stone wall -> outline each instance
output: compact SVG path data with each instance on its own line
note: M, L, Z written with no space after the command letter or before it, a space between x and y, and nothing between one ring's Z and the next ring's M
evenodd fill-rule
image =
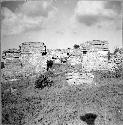
M33 54L31 53L41 53L45 52L46 47L44 43L42 42L24 42L26 43L22 43L19 47L22 54L26 53L25 54L29 53Z
M46 47L44 43L36 42L24 42L26 43L22 43L19 47L19 49L10 49L6 51L3 51L2 56L3 60L4 58L5 69L6 73L3 73L9 76L8 78L11 77L9 78L14 78L14 76L12 75L16 70L17 69L20 73L21 74L25 76L27 76L31 74L33 74L40 71L41 72L47 71L46 70L46 64L47 58L45 54L45 56L41 56L43 55L41 54L46 52ZM8 71L9 69L9 73Z
M108 51L109 50L108 47L108 42L106 41L96 40L92 40L94 41L88 41L84 43L80 44L80 47L82 51Z
M82 72L90 72L93 70L110 70L113 68L111 67L116 67L116 65L113 61L115 60L115 62L120 60L122 61L123 60L123 56L122 55L117 53L117 56L112 56L111 60L114 60L109 63L108 56L108 42L106 41L92 40L94 41L87 41L87 42L80 45L80 48L76 49L58 49L54 50L48 49L47 53L46 55L42 55L43 52L46 52L46 46L44 43L36 42L27 42L23 43L18 47L21 49L10 49L6 51L3 51L2 56L3 60L4 58L5 68L13 70L13 67L19 67L21 68L17 70L23 73L25 73L27 77L31 72L31 74L38 73L43 73L46 71L47 67L47 60L53 60L55 64L56 63L62 63L62 61L61 60L65 58L67 60L67 64L75 67L76 70L79 66L81 70L80 74L78 74L73 70L72 72L72 76L76 76L76 78L70 78L71 74L71 72L65 75L69 79L75 79L72 81L76 81L77 80L82 82L83 79L80 78L84 77L81 75ZM88 52L84 53L82 52L86 50ZM54 59L52 59L52 57L57 57ZM87 75L86 78L89 78ZM89 79L92 80L92 78ZM16 69L14 69L15 70L16 72Z
M2 57L4 60L5 69L6 68L10 68L10 69L14 67L21 67L20 53L21 52L17 49L10 49L6 51L3 51L2 56Z
M2 57L3 59L10 58L19 58L20 56L20 50L16 49L9 49L2 52Z
M88 71L97 70L104 70L108 68L107 65L108 67L107 63L108 65L108 59L107 54L105 55L104 53L104 55L100 53L96 52L88 52L86 56L85 54L83 57L82 65L84 70Z
M27 43L23 43L19 46L20 48L21 54L20 58L24 69L27 69L29 67L33 67L35 73L41 72L42 73L46 71L46 65L47 59L47 55L43 55L41 54L46 52L46 45L42 42L25 42Z

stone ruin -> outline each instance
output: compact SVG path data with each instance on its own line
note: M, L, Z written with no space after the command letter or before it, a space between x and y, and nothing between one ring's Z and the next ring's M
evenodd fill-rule
M83 54L85 54L89 51L95 51L93 52L102 51L109 51L108 46L108 41L94 40L92 41L88 41L84 43L80 44L80 49L82 50Z
M37 53L41 54L45 52L46 52L46 45L42 42L25 42L23 43L22 43L19 47L21 54L30 54Z
M121 60L121 54L118 55L116 59L115 57L115 64L113 61L110 63L109 64L108 55L109 50L108 47L108 42L106 41L94 40L92 41L88 41L82 44L79 45L81 46L77 49L73 50L72 55L69 59L68 62L73 66L77 66L78 64L81 70L81 71L72 70L72 71L66 73L66 78L67 82L71 85L86 83L90 83L89 84L93 82L94 76L93 71L111 71L113 70L114 72L117 67L116 61L121 63L123 58ZM112 58L114 59L113 56Z
M4 74L8 73L9 77L10 78L14 78L13 74L15 73L13 72L19 72L16 74L25 74L25 76L27 76L31 73L33 73L37 70L41 70L43 72L45 69L46 71L46 62L47 58L42 56L45 55L46 55L46 45L42 42L24 42L26 43L22 43L19 47L19 49L10 49L6 51L3 51L2 56L2 57L4 60L5 69L4 67L3 71L5 70Z
M2 57L4 60L4 64L6 68L10 69L16 66L21 67L20 53L21 52L17 49L8 49L7 51L3 51L2 56Z
M108 55L109 50L108 47L108 42L106 41L95 40L91 41L88 41L79 45L80 47L76 49L75 48L71 49L72 48L66 49L46 49L46 45L42 42L28 42L22 43L19 47L19 49L10 49L6 51L3 51L2 56L3 60L4 58L5 67L6 69L10 69L11 71L14 67L15 68L19 67L18 71L26 74L34 73L44 73L47 69L47 60L53 60L54 63L64 63L64 62L74 67L71 72L71 70L65 74L67 82L71 84L72 83L73 85L75 81L79 83L80 83L83 81L92 81L93 77L94 77L93 74L90 74L91 71L96 70L109 70L117 64L110 62L109 64ZM81 71L77 73L76 72L75 68L76 70L78 66ZM84 75L80 75L83 73L85 73ZM67 61L62 61L65 59Z
M20 50L20 54L21 52L20 57L21 61L23 66L31 64L34 65L32 64L37 63L35 62L37 57L38 56L42 57L42 54L45 53L46 53L46 45L42 42L26 42L24 43L23 43L19 46Z

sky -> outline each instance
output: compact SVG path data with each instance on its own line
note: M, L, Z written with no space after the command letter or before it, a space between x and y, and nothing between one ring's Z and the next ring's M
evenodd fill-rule
M121 1L92 1L94 0L89 1L85 0L86 1L78 0L42 0L38 1L34 0L26 2L22 1L5 1L1 3L1 18L2 16L1 23L1 50L6 50L12 48L17 48L18 50L20 44L24 42L44 42L48 48L54 49L59 48L72 48L74 44L80 44L87 41L96 40L107 40L109 43L109 49L112 51L116 47L122 47L122 5L123 5Z

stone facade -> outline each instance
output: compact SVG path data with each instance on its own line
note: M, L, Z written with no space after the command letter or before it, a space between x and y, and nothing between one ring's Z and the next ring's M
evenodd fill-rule
M28 66L33 67L35 71L36 72L40 72L38 71L42 72L46 71L46 64L47 60L46 55L43 55L43 53L46 53L46 45L42 42L27 42L23 43L19 46L21 54L20 58L23 66L24 67L26 68Z
M103 53L105 54L103 54L96 52L88 52L87 54L83 56L83 60L82 63L83 69L87 71L98 70L106 70L107 69L108 59L107 54Z
M42 53L46 51L46 45L42 42L24 42L26 43L22 43L19 47L22 55L23 54L29 54L38 53Z
M31 73L31 75L36 73L39 72L44 73L42 72L46 71L46 64L47 60L46 53L47 55L46 51L46 47L44 43L36 42L24 42L26 43L22 43L19 47L19 49L10 49L6 51L3 51L2 56L2 57L4 61L5 69L6 73L3 74L7 74L4 76L10 76L6 78L13 78L11 79L15 78L15 74L16 74L16 76L20 74L23 76L29 76ZM19 70L19 73L15 73L16 72L18 72ZM9 73L8 71L9 69Z
M2 57L4 60L4 64L6 68L12 68L17 66L21 67L20 53L21 52L17 49L10 49L6 51L3 51L2 56Z
M2 56L3 60L4 58L5 68L8 68L12 70L12 68L18 66L22 71L23 72L29 72L42 73L46 71L47 67L47 60L53 60L54 63L65 63L74 67L77 69L78 66L82 71L79 73L86 72L90 72L94 70L109 70L113 68L111 67L116 67L117 64L115 64L115 62L119 62L121 63L123 59L123 58L122 54L116 53L118 54L113 56L112 55L111 60L114 60L110 62L112 63L109 62L108 57L108 42L106 41L92 40L94 41L87 41L86 43L80 44L80 47L76 49L70 49L72 48L66 49L47 49L47 52L46 50L46 46L44 43L36 42L28 42L22 43L19 47L19 49L10 49L6 51L3 51ZM80 78L84 77L79 74L77 75L73 70L72 72L72 76L76 76L76 78L73 77L74 81L78 80L79 82L78 83L82 82L83 79ZM68 82L69 80L71 75L69 72L66 76L68 78ZM46 53L47 54L42 54L42 53ZM90 78L91 80L93 79L91 78Z
M83 54L86 54L86 52L91 51L108 51L109 50L108 47L108 42L106 41L94 40L92 41L88 41L84 43L80 44L80 48L83 52Z
M31 58L34 58L35 56L35 54L37 54L41 56L42 56L42 53L46 52L46 45L42 42L27 42L23 43L19 46L21 55L20 57L23 65L26 65L34 62L30 62Z
M9 49L2 52L2 57L3 59L10 58L19 58L20 56L20 51L19 50L14 48L15 49Z
M94 75L91 73L86 73L78 72L72 71L74 72L70 72L66 73L66 81L67 81L69 85L78 85L82 84L91 85L91 84L93 81Z

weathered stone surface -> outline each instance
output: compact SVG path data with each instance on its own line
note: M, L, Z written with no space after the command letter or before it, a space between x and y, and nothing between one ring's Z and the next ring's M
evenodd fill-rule
M9 49L2 52L2 57L3 59L10 58L19 58L20 56L20 51L17 49Z
M91 85L93 81L94 77L95 76L91 73L86 73L82 72L84 73L80 72L69 72L67 73L66 74L66 79L69 85L75 85L86 84Z
M68 58L67 62L72 65L81 64L82 62L81 56L72 56Z
M108 59L106 55L104 57L102 54L95 52L88 52L87 54L83 56L83 60L82 65L84 69L84 70L88 71L97 70L104 70L108 68L107 66L108 62Z
M46 47L44 43L42 42L27 42L23 43L19 46L21 53L32 53L30 54L35 53L42 53L46 51Z
M104 51L108 51L108 42L106 41L96 40L92 40L94 41L88 41L84 43L80 44L80 49L81 47L82 51L101 51L99 50Z
M3 51L2 56L2 57L4 60L5 68L9 68L10 69L14 67L21 67L20 55L20 51L16 49L8 49L7 51Z

